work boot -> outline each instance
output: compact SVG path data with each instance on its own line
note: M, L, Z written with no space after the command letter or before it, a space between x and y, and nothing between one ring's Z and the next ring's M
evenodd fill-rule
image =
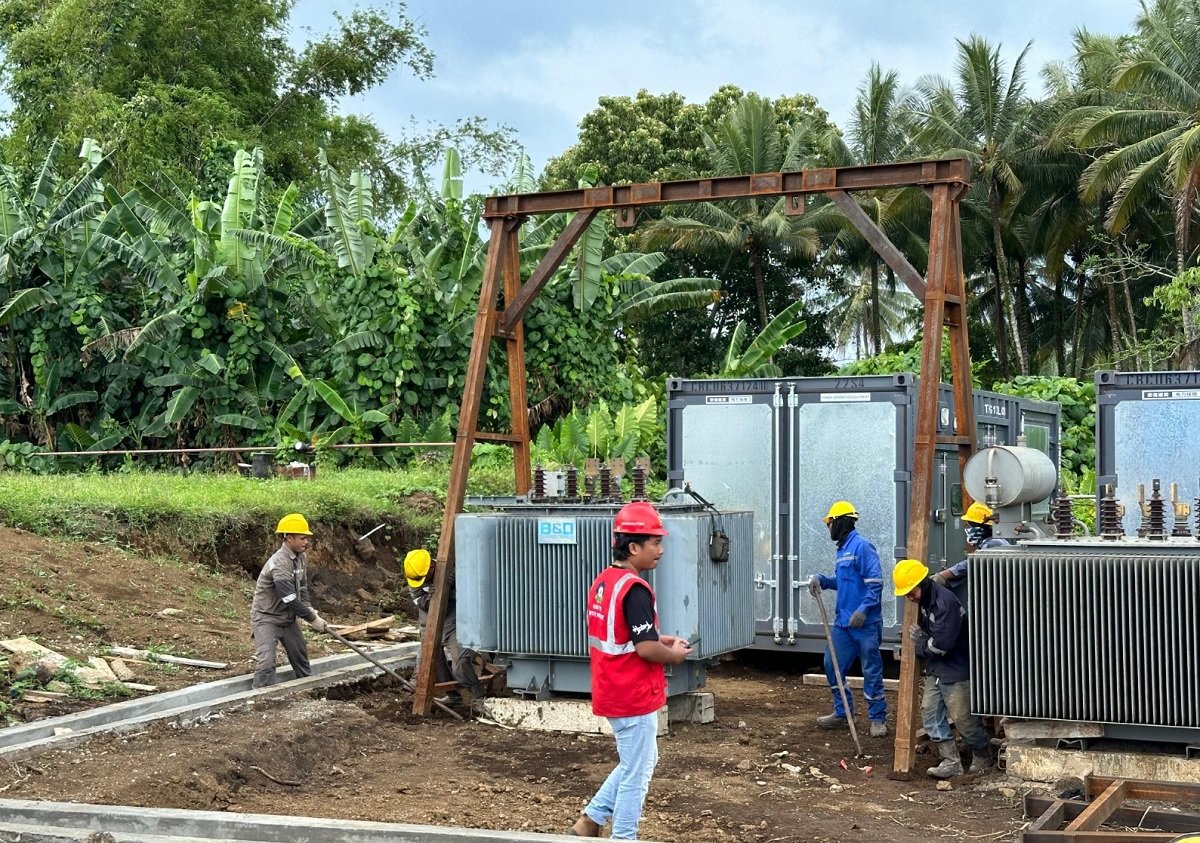
M887 736L888 732L887 726L884 721L871 721L869 730L870 736L878 738Z
M972 761L968 771L970 773L982 773L994 766L995 762L994 755L989 745L984 747L972 750Z
M938 752L942 760L938 765L929 769L926 774L937 779L948 779L954 777L961 776L964 772L960 755L953 740L937 741Z
M839 729L848 728L847 719L843 716L832 713L817 718L815 722L818 728L825 729Z

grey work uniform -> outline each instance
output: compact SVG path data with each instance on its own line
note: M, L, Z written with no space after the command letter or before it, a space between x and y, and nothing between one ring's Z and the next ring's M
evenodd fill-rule
M251 626L255 649L256 668L252 688L271 686L275 680L275 659L277 642L281 641L296 678L312 675L307 649L298 619L313 621L318 615L311 607L307 580L305 554L296 554L284 544L267 560L258 577L251 607Z
M483 687L475 672L474 663L476 652L461 646L456 633L456 601L451 578L450 586L451 590L444 617L442 637L443 648L435 668L436 679L440 682L454 680L458 682L461 688L475 697L483 697ZM423 633L426 626L427 616L432 597L432 588L429 584L418 587L410 587L410 594L418 610L419 625Z

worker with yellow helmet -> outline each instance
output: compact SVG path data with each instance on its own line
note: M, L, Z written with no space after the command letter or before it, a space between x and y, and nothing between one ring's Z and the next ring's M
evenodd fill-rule
M851 502L843 500L833 503L823 520L837 548L834 576L816 574L809 578L808 589L818 600L823 589L836 590L835 617L830 632L830 646L836 650L838 664L846 671L857 659L861 664L863 679L863 695L867 703L871 735L878 738L886 735L887 702L884 693L882 656L880 650L882 631L881 601L883 578L880 560L875 546L855 531L859 514ZM825 656L825 667L832 694L834 711L817 719L818 728L848 728L848 718L853 718L853 697L847 696L850 711L845 710L830 652L828 647Z
M453 577L451 577L449 595L443 621L442 640L443 647L438 652L435 674L438 682L457 681L459 685L458 694L462 701L469 706L474 699L483 697L483 687L475 671L476 652L461 645L457 636L456 604ZM407 553L403 561L403 567L410 594L418 611L418 623L423 633L426 625L428 610L432 600L433 586L430 576L433 565L431 556L426 549L417 549Z
M921 710L924 729L939 751L941 762L927 771L933 778L946 779L963 774L962 760L946 719L947 712L972 753L971 773L981 772L993 766L990 738L978 717L972 714L969 684L969 643L965 609L953 591L930 578L928 566L918 560L907 559L897 563L893 571L894 593L917 605L917 621L908 630L917 658L921 660L924 676Z
M964 526L967 553L1010 545L1006 539L993 537L993 528L996 518L992 509L981 502L976 501L969 506L960 519ZM944 585L967 577L968 561L964 559L954 565L934 575L935 581Z
M320 633L327 628L326 621L311 607L306 569L306 554L313 535L303 514L293 513L285 516L278 522L275 533L283 538L280 547L265 563L257 579L251 610L252 637L255 645L256 668L252 688L259 688L274 684L275 678L277 644L282 643L295 679L312 675L307 648L298 620L302 619Z

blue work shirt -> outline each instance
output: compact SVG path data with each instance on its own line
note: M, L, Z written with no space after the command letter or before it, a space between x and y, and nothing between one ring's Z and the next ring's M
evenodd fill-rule
M850 618L858 610L866 615L866 624L882 624L881 599L883 581L879 555L873 544L852 529L837 552L835 573L833 577L822 574L817 574L822 590L837 590L834 626L850 627Z

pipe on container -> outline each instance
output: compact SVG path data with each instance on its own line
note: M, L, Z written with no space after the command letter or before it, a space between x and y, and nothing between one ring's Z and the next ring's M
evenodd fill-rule
M798 451L798 402L795 389L795 383L790 383L788 398L789 439L788 458L788 481L787 558L789 611L787 620L788 644L794 646L798 629L799 581L797 544L798 528L798 496L799 486L796 466Z
M772 468L772 545L771 616L774 644L782 644L783 616L779 603L781 591L779 585L782 581L782 563L780 519L782 512L782 483L780 475L781 468L778 458ZM782 396L780 383L776 382L772 403L773 425L773 445L780 459L783 455L781 436Z

